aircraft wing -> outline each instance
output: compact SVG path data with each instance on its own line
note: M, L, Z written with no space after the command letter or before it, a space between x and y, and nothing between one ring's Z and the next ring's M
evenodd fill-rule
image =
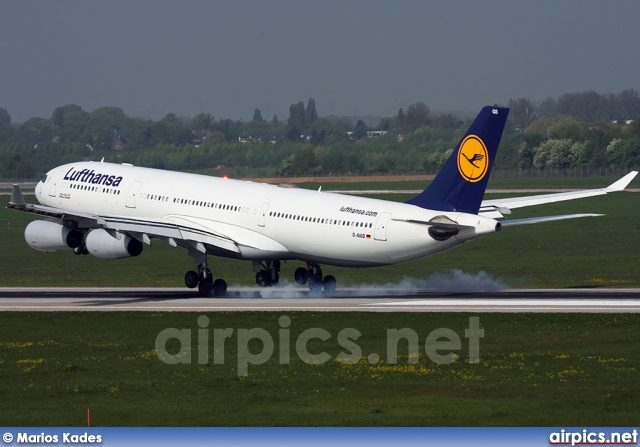
M14 184L12 188L11 200L7 206L7 208L59 219L64 220L68 217L73 217L82 220L82 224L88 227L104 225L106 223L97 215L91 213L77 212L69 212L68 210L42 205L37 205L26 203L19 186Z
M634 170L617 181L605 188L567 192L519 197L487 200L483 201L478 214L488 217L495 218L500 218L511 213L512 209L520 208L530 206L591 197L624 190L639 172ZM516 225L528 223L534 223L553 220L559 220L583 217L590 217L594 214L571 214L573 215L551 216L544 218L519 219L508 221L504 221L502 225Z
M203 253L207 253L207 246L228 252L241 253L241 247L246 247L258 250L270 251L287 251L284 247L272 239L250 230L219 222L200 218L175 215L169 215L162 219L135 219L128 217L108 215L101 215L26 203L18 185L13 185L11 200L7 208L54 218L63 221L76 221L81 228L102 228L114 236L118 232L127 234L143 243L149 244L153 238L159 239L168 244L175 247L192 248Z

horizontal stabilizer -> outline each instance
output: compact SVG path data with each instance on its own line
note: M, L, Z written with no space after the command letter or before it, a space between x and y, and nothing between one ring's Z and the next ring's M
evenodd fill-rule
M508 220L501 221L502 227L522 225L533 224L544 222L548 222L579 218L588 217L594 217L605 216L602 214L570 214L566 215L546 216L539 217Z

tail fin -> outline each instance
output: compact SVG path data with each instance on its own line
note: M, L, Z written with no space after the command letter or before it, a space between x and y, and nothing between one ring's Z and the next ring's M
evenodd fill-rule
M451 155L429 186L422 193L406 202L423 208L444 211L459 211L474 214L478 213L490 175L506 121L509 109L505 108L487 106L483 108L467 131L456 149Z

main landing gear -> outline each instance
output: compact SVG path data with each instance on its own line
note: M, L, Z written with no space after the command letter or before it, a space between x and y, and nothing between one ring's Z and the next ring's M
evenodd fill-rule
M258 270L256 274L256 284L261 287L274 287L278 285L279 281L280 261L266 261L266 263L254 263L254 271Z
M78 247L73 248L73 251L75 255L88 255L89 253L89 251L83 241Z
M294 278L296 283L299 285L309 284L309 288L312 293L318 293L323 290L327 293L331 293L335 291L336 287L336 278L331 275L323 276L320 266L316 263L307 263L308 268L301 267L295 270ZM280 261L268 261L261 263L254 261L254 271L256 271L256 284L261 287L273 287L279 284Z
M212 295L217 296L221 296L225 294L227 290L227 283L222 279L218 279L214 280L210 269L209 268L205 257L204 261L198 265L198 272L192 271L188 271L185 275L185 285L189 288L198 288L200 296L207 297Z
M185 285L189 288L198 288L200 296L206 297L226 295L227 285L223 279L214 280L205 254L194 249L188 253L194 260L198 266L198 271L188 271L185 275ZM311 293L320 293L323 289L325 293L330 294L336 290L336 278L332 275L323 276L321 268L316 262L307 263L307 268L301 267L295 270L295 282L299 285L308 284ZM256 274L256 284L261 287L273 287L278 285L281 262L277 260L260 262L254 260L254 270Z
M335 291L337 283L336 278L332 275L328 275L323 278L322 270L317 263L308 263L308 269L301 267L294 272L295 282L300 285L309 284L309 288L312 293L318 293L324 289L325 293L331 293Z

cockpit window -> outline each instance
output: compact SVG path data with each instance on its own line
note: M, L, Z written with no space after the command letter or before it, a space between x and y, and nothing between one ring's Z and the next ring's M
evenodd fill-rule
M46 183L47 177L46 173L41 180L42 183Z

